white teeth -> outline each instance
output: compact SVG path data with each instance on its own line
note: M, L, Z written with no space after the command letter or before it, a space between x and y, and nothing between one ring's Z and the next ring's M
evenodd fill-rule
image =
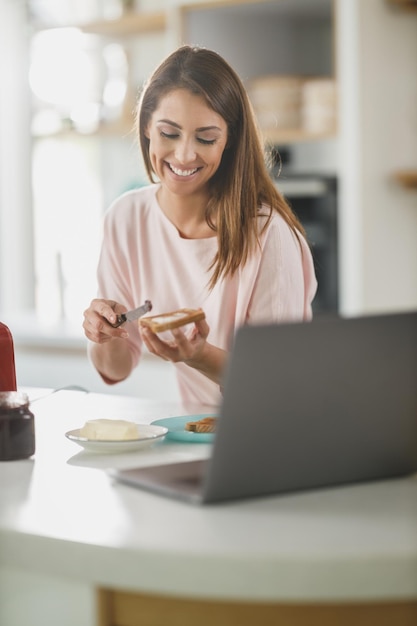
M176 168L170 164L170 167L173 172L177 175L180 176L185 176L183 177L189 176L197 171L198 168L191 169L187 170L181 170Z

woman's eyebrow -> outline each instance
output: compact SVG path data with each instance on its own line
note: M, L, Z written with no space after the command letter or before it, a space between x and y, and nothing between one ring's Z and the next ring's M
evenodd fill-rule
M210 125L212 126L202 127L196 128L196 132L202 132L210 130L216 130L220 132L222 132L220 128L214 125ZM182 127L178 124L175 122L168 119L161 119L156 121L158 122L156 123L163 123L168 124L176 128L181 129Z
M210 126L197 128L196 131L198 132L202 132L210 130L216 130L220 132L221 132L221 129L218 127L214 125L212 125Z
M156 123L165 123L175 127L179 129L181 129L181 126L178 124L168 119L161 119L156 121L158 122Z

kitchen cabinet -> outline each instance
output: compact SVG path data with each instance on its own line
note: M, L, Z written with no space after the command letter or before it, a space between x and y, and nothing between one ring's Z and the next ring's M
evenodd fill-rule
M262 76L297 78L301 81L327 81L335 88L331 112L336 113L336 85L334 47L334 0L281 0L277 1L267 0L217 0L210 2L193 2L181 1L170 3L169 8L157 11L126 11L119 18L94 20L77 25L86 36L96 35L101 38L101 46L113 41L129 50L130 80L129 89L131 93L135 91L162 57L177 45L183 42L211 47L221 53L238 72L249 88L254 80ZM334 120L327 128L312 131L301 126L278 124L276 128L269 126L264 133L267 142L278 144L314 140L335 136L338 123ZM125 119L112 125L102 124L90 132L107 134L128 131ZM142 49L140 54L135 55L135 45L142 41L150 51L150 55ZM310 105L316 114L320 105L316 97ZM151 37L159 36L157 47L150 45ZM69 131L67 126L60 131ZM47 28L44 24L37 29Z
M164 444L138 454L105 455L80 453L63 433L82 424L82 415L112 416L147 423L158 417L179 414L180 406L160 399L153 402L144 399L64 390L48 395L49 389L28 389L36 417L37 447L35 459L0 464L1 505L0 510L0 623L10 626L176 625L218 626L227 624L313 626L416 625L417 610L417 537L415 530L417 511L417 483L414 477L301 494L256 499L210 507L197 507L114 484L105 469L205 458L210 453L205 444Z
M184 2L180 8L180 34L183 41L212 48L224 56L236 70L246 85L253 102L266 141L273 144L283 144L324 139L335 136L337 131L336 108L336 80L334 44L334 0L280 0L275 2L266 0L240 2L223 0L219 2ZM330 113L332 117L328 124L311 123L313 116L315 121ZM270 117L269 121L264 126L261 119L263 111ZM258 93L263 102L258 110L255 100ZM294 122L299 108L299 123ZM290 122L288 114L290 106L292 116Z

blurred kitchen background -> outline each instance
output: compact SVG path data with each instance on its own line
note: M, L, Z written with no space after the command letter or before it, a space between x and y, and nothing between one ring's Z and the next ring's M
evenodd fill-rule
M100 247L102 215L112 201L123 191L147 183L134 130L135 102L141 85L161 59L181 43L201 44L220 52L236 69L247 86L267 144L275 149L276 161L270 172L303 222L311 241L320 287L315 303L315 315L339 312L346 315L417 308L417 4L415 0L193 0L0 0L0 319L9 326L14 336L18 386L64 387L77 384L89 390L178 399L171 366L147 355L130 379L112 388L104 385L88 361L82 327L83 312L96 293L95 272Z

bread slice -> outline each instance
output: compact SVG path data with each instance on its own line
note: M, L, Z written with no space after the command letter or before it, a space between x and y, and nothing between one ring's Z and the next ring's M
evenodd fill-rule
M147 326L155 333L180 327L189 323L190 323L205 319L205 313L200 309L183 308L170 312L153 316L145 317L140 318L138 323L143 326Z
M198 433L211 433L215 432L217 420L219 418L212 416L214 417L205 417L200 420L187 422L185 426L185 430Z

